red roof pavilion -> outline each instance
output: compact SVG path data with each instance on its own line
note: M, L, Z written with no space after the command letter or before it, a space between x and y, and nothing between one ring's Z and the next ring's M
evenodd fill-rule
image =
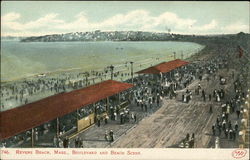
M159 64L137 72L139 74L155 74L166 73L171 71L177 68L188 64L189 62L178 59L175 60L167 62L163 62Z
M0 112L0 140L8 138L25 131L38 126L62 116L63 116L77 110L77 109L94 103L123 91L133 87L134 85L111 80L108 80L103 82L89 86L85 88L65 93L61 93L53 96L48 97L38 101L22 106L2 112Z

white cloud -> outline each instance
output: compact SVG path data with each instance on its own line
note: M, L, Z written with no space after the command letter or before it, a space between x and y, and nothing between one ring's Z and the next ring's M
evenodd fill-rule
M148 12L143 10L134 10L136 11L132 11L126 14L119 14L112 17L104 21L99 24L101 26L107 27L110 26L114 26L114 27L118 25L135 26L133 25L143 24L148 21L150 17Z
M1 17L2 24L3 23L4 23L16 20L20 18L20 14L18 13L13 12L9 13Z
M58 14L52 13L47 15L44 16L44 17L37 19L39 20L33 21L32 21L23 25L23 29L32 29L42 27L52 27L54 25L59 25L65 21L58 19L57 18Z
M249 25L244 24L241 22L237 22L235 23L234 23L224 27L222 27L222 31L223 30L226 32L231 33L235 33L240 32L240 31L249 33Z
M35 29L45 27L53 27L53 25L58 25L64 22L63 20L57 19L58 14L53 13L45 15L45 16L38 19L34 21L31 21L27 23L22 23L18 22L19 18L21 17L20 14L14 13L9 13L9 14L2 16L2 25L5 29L6 28L14 30L23 31Z
M201 31L205 31L214 29L218 26L218 22L216 20L212 20L210 23L200 26L193 26L195 27L190 26L189 28L195 30Z
M12 32L16 34L19 32L24 35L30 34L33 35L40 33L50 34L51 33L60 33L82 31L90 31L98 29L107 31L114 30L132 30L155 31L166 31L166 28L171 28L172 31L176 33L198 34L207 33L220 33L225 32L232 33L236 33L241 31L248 32L249 28L248 26L240 22L226 26L221 26L219 22L214 19L206 24L200 25L196 24L198 20L190 18L183 18L172 12L165 12L157 16L152 16L149 11L143 10L135 10L130 12L122 14L118 14L99 22L92 22L88 17L85 12L81 12L74 17L73 17L71 21L65 21L59 18L59 15L55 13L51 13L44 16L36 20L25 23L21 23L20 20L21 15L13 12L5 15L0 18L2 18L3 34L10 33Z
M217 21L213 19L212 21L206 24L198 26L199 25L195 25L195 23L191 25L189 25L186 29L186 33L188 30L188 32L193 34L206 33L213 32L213 33L217 30L218 32L218 27L219 25Z
M168 12L166 12L162 14L158 17L155 17L155 23L158 25L164 24L165 25L173 25L177 28L182 28L192 25L196 23L196 20L192 19L184 19L179 17L174 13Z
M65 21L63 22L59 25L53 26L57 29L71 31L80 31L80 30L85 28L89 28L89 23L88 19L85 14L84 12L80 12L79 14L75 16L75 20L71 22L65 22Z

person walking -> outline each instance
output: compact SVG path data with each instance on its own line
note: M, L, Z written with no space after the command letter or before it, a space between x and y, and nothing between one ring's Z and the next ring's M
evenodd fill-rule
M232 140L233 138L233 130L231 128L229 131L229 139Z
M79 143L79 147L82 148L84 148L83 143L83 139L81 138L79 138L79 142L77 143Z
M143 102L141 102L141 109L143 112Z
M222 128L225 132L226 128L226 120L224 119L222 123Z
M235 142L236 136L237 131L233 130L232 133L233 139Z
M108 122L108 117L109 119L108 115L105 115L105 124L109 123Z
M228 134L229 130L227 128L224 132L225 134L225 138L228 139Z
M228 123L228 128L231 129L232 129L232 125L230 119Z
M235 131L238 131L238 122L236 120L234 127Z
M190 139L189 144L190 148L194 148L194 133L192 133L191 140Z
M189 141L190 137L189 133L187 133L186 137L186 141Z
M114 120L117 121L117 114L118 113L114 112Z
M113 142L114 140L114 134L112 130L111 129L109 134L110 136L110 142Z
M107 129L105 132L105 140L108 141L109 141L109 137Z
M63 146L64 148L68 148L69 142L68 138L66 137L63 142Z
M152 110L153 104L151 100L149 104L150 106L150 110Z
M58 144L59 148L64 148L64 143L59 137Z
M134 121L134 113L132 111L131 116L132 121Z
M75 141L75 148L78 148L79 146L79 142L78 137L76 137L74 143Z
M212 105L210 105L209 113L212 114L213 112Z
M56 136L54 136L53 141L54 147L56 147L57 149L58 145L58 141Z
M37 142L39 138L38 135L39 134L37 128L35 130L35 139Z
M159 95L158 97L157 95L157 107L159 107L160 99Z
M97 120L98 127L100 127L100 117L98 115Z
M218 125L218 133L220 137L221 134L221 125Z
M206 97L205 92L206 91L202 90L202 95L204 103L206 101Z
M134 122L138 121L137 120L137 116L135 112L134 117Z
M124 122L124 112L121 112L120 115L120 124L123 124Z
M237 109L236 113L237 115L238 120L240 116L240 111L241 110Z
M215 130L216 132L215 127L215 125L213 123L212 128L212 133L214 137L215 135Z

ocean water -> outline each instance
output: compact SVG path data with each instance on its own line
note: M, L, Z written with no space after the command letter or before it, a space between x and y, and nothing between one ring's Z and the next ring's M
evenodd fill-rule
M167 61L173 59L173 52L176 52L176 58L181 58L181 54L185 58L198 51L204 47L196 43L184 42L174 42L170 41L164 42L91 42L35 42L25 43L17 41L1 41L1 81L6 81L18 79L43 73L72 70L77 70L86 71L103 69L109 65L113 65L118 66L130 61L136 62L134 64L154 62L153 61L158 58L162 61Z

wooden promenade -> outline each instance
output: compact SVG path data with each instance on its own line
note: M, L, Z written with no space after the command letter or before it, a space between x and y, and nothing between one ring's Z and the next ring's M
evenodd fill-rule
M231 72L226 72L225 70L221 70L217 75L215 79L211 77L209 83L205 78L200 82L196 80L188 86L188 90L192 90L193 94L193 98L188 104L181 102L181 92L185 92L186 90L179 91L178 97L172 100L168 99L164 99L162 107L156 112L149 117L142 120L135 128L115 142L111 147L136 148L161 148L177 146L186 135L188 133L191 135L193 132L195 135L195 148L208 148L213 147L211 141L214 141L214 138L211 133L212 133L211 127L215 123L217 116L220 112L221 102L213 102L215 101L208 102L208 96L205 103L200 95L194 95L194 88L198 86L198 83L201 83L201 87L205 89L206 93L211 93L215 89L219 89L224 88L226 92L226 96L228 96L229 89L232 90L233 79L229 77ZM227 84L223 86L219 84L219 75L225 76L229 80ZM211 104L213 107L213 114L209 113L209 108Z

